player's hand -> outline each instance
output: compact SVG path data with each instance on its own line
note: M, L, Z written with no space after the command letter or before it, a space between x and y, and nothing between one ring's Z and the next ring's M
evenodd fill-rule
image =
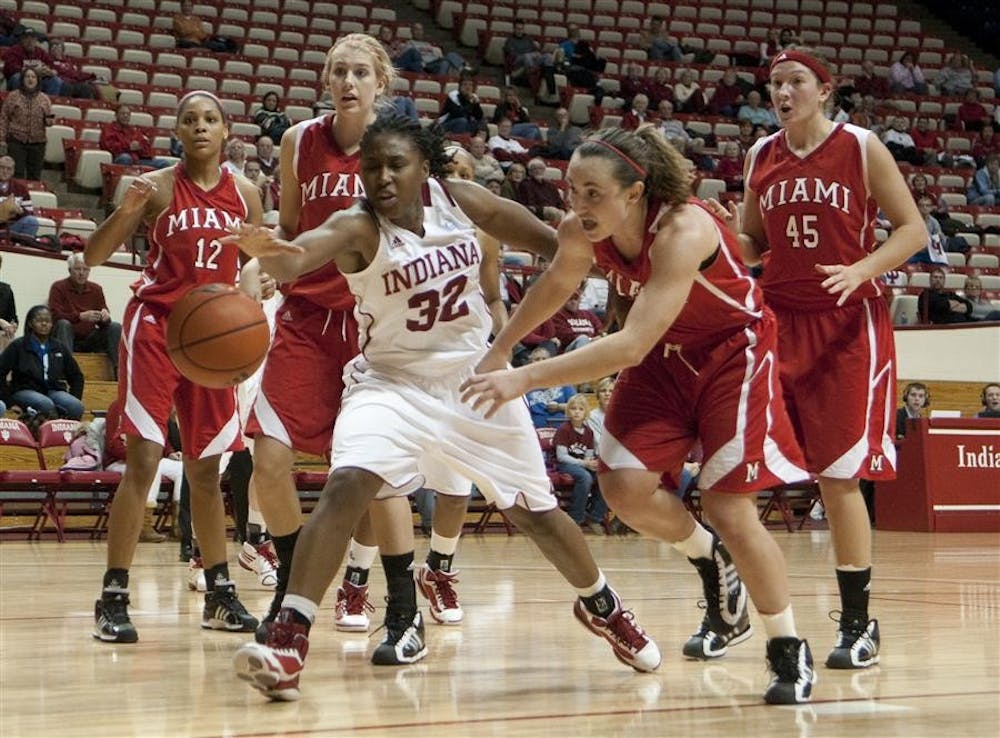
M156 186L151 180L140 177L136 177L131 183L124 195L121 203L118 208L128 215L143 210L148 202L157 190Z
M235 244L246 254L251 257L263 257L280 256L286 254L298 254L303 252L302 247L276 237L273 231L269 228L243 223L231 230L231 234L221 239L222 244Z
M524 374L516 370L506 369L501 371L493 371L486 374L477 374L467 380L461 385L462 401L470 404L474 410L483 410L486 418L492 417L505 402L522 396L527 392L528 388L522 378Z
M277 280L268 273L262 271L259 273L260 299L263 301L273 297L277 289Z
M842 306L850 295L860 286L868 280L867 276L863 274L857 263L848 266L843 264L831 265L815 265L816 270L828 277L820 284L830 295L839 295L837 306Z
M741 233L741 221L738 206L735 202L731 201L724 205L715 198L709 198L706 203L710 211L718 218L735 234Z

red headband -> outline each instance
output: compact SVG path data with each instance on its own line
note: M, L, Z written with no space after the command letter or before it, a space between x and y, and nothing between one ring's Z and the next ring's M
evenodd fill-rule
M815 73L821 83L832 83L832 79L830 73L820 62L817 58L803 52L793 49L790 49L782 51L774 57L770 66L770 72L772 72L777 64L788 61L793 61L801 63Z
M606 148L622 159L632 167L644 179L647 175L646 169L637 163L618 148L610 143L600 138L593 138L588 141L601 145Z

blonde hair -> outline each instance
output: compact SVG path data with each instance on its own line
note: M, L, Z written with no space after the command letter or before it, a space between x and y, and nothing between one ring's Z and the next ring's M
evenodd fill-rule
M584 420L586 420L590 413L590 405L587 396L581 393L578 393L569 398L566 404L567 413L572 405L582 405L585 411Z
M608 376L600 380L597 386L597 392L599 393L606 390L612 389L616 383L616 377Z
M397 74L390 58L381 43L373 36L361 33L350 33L337 40L327 53L323 71L323 84L328 89L333 66L333 55L342 47L350 47L369 55L378 81L383 84L384 91L380 97L390 98L392 94L391 88Z

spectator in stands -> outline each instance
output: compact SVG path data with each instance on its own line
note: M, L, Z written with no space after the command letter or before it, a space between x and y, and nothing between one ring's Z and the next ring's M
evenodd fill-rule
M279 167L279 159L275 156L274 145L274 141L269 135L262 135L256 140L257 159L262 173L267 176L272 176Z
M567 421L560 425L552 440L556 455L556 467L558 471L570 475L573 479L573 488L567 512L573 521L589 532L604 534L603 524L608 508L600 492L596 474L598 467L598 448L595 434L588 422L590 412L588 400L584 394L574 394L566 404Z
M679 43L670 37L667 26L662 17L654 16L649 19L648 28L640 32L640 47L647 50L648 59L652 61L671 61L676 62L681 60L683 55Z
M425 72L436 75L450 75L472 71L462 56L456 52L442 53L441 49L427 41L424 37L424 28L422 23L416 22L411 25L411 37L404 47L404 55L412 66L412 52L416 52L419 57L420 67L415 69L411 68L407 71Z
M571 86L583 88L595 96L595 104L600 105L605 91L599 84L600 76L606 69L607 61L597 56L591 47L589 42L580 38L580 28L575 24L570 24L567 32L568 38L561 43L554 56L554 62L557 70L564 74Z
M640 93L633 97L630 108L623 117L620 124L620 128L627 130L635 130L640 126L650 121L648 108L649 102L647 95Z
M482 134L478 133L470 138L468 148L474 162L474 179L480 184L485 185L486 181L492 177L497 176L503 181L504 173L499 161L488 152L486 140Z
M773 131L777 129L777 119L773 111L761 105L762 99L761 95L758 91L754 90L748 93L746 103L740 107L737 114L737 118L741 120L749 120L754 126L761 125L768 129L768 131Z
M736 118L739 109L746 101L745 95L747 91L744 82L739 77L734 67L729 67L715 86L715 90L708 104L708 111L713 114L732 118Z
M177 48L188 48L201 47L217 52L237 52L239 47L235 41L225 37L213 35L210 30L205 28L206 23L193 13L193 3L189 0L182 0L180 11L173 16L172 27Z
M535 40L526 35L524 21L515 19L511 36L506 39L503 48L506 69L508 70L508 80L516 80L525 76L529 77L537 72L545 81L549 94L554 94L556 88L554 76L554 59L552 54L543 51L541 45Z
M900 56L889 68L889 84L891 92L908 94L927 95L928 89L922 69L916 64L914 53L905 50Z
M519 201L539 217L556 228L565 214L565 205L560 191L556 185L546 177L547 166L544 160L540 158L533 158L528 162L527 167L528 176L522 180L519 186Z
M723 147L723 156L718 162L714 170L714 177L723 180L726 184L727 191L734 191L743 192L743 156L738 141L727 141Z
M490 174L483 185L494 194L498 196L503 196L502 190L505 179L502 174Z
M52 40L49 44L49 52L52 68L60 82L60 88L56 94L61 96L85 99L99 99L99 95L97 87L98 80L96 75L85 71L74 61L65 57L65 43L60 40Z
M526 400L535 427L557 427L566 421L566 409L569 399L578 392L572 385L565 385L548 388L533 390L527 393ZM531 351L528 362L533 363L551 358L552 354L546 346L540 345Z
M120 104L115 111L115 120L105 124L102 128L99 141L100 148L111 153L115 164L124 165L140 165L161 168L169 165L170 161L154 157L152 143L145 128L131 124L131 107L125 104Z
M563 353L571 351L588 344L602 335L603 331L603 324L600 318L589 310L582 309L580 305L583 289L583 284L566 300L564 305L552 318L556 337Z
M975 415L978 418L1000 418L1000 384L992 383L985 385L981 393L980 400L984 409Z
M745 119L738 121L739 133L736 140L737 140L744 156L747 153L756 140L754 133L754 124L750 121Z
M979 102L980 98L978 90L970 87L964 94L964 101L959 107L956 116L960 129L972 132L977 132L990 122L989 111Z
M896 411L895 436L897 440L904 439L906 432L906 420L911 419L918 419L922 417L929 401L929 390L925 384L918 382L914 382L906 385L902 396L903 406Z
M512 137L512 125L509 119L502 119L497 125L497 134L489 139L487 144L493 156L501 163L515 161L525 162L529 156L529 150L516 139Z
M278 93L274 91L269 91L261 97L261 106L254 115L254 121L260 128L262 133L270 138L272 143L279 143L285 131L293 125L286 113L280 107L280 101Z
M19 234L29 237L34 237L38 230L38 219L33 215L34 207L28 190L22 183L13 179L15 166L14 161L10 156L2 156L0 160L0 229L6 230L8 234Z
M760 58L759 65L765 67L769 65L772 58L784 48L780 42L780 32L778 28L773 27L768 30L765 40L760 43L760 49L759 54Z
M52 125L54 118L49 97L39 90L39 76L33 68L27 68L21 76L19 88L9 93L0 107L0 155L10 154L15 163L14 178L40 181L43 166L46 141L46 128Z
M935 80L935 84L941 93L950 96L964 96L969 89L974 89L976 74L971 58L960 52L954 52L949 57L945 66L941 68Z
M19 26L17 17L10 10L4 9L0 9L0 47L9 47L17 42L16 32Z
M1000 321L1000 310L984 295L981 278L976 275L968 275L965 280L963 291L965 297L971 303L971 311L968 317L969 321Z
M673 86L673 92L675 111L682 113L700 113L707 109L703 93L691 70L685 69L680 74Z
M673 88L669 82L670 71L668 67L662 66L657 68L651 81L647 80L643 92L648 96L650 109L655 110L659 108L659 103L663 100L674 100Z
M939 267L932 270L930 274L930 286L921 293L918 298L918 314L923 324L948 324L964 322L968 320L972 307L969 300L958 295L953 291L944 289L945 285L945 270Z
M665 100L660 103L658 110L658 128L661 132L677 149L683 153L687 151L693 140L691 136L684 127L682 122L673 118L674 107L670 101Z
M72 253L66 261L70 277L55 282L51 285L48 298L48 304L54 323L54 336L72 351L84 353L105 353L109 358L114 376L117 377L118 353L122 325L112 320L102 287L98 284L89 280L90 269L84 261L82 253Z
M645 94L649 98L649 89L648 80L645 75L645 71L642 65L633 63L628 66L625 78L620 81L620 94L624 99L626 105L630 105L634 97L639 94ZM669 99L672 99L672 93Z
M7 89L12 91L21 88L22 73L27 69L34 69L38 78L38 88L47 95L59 95L62 84L55 72L52 59L46 51L38 46L38 32L30 28L23 28L19 32L17 44L9 47L4 53L4 76L7 81Z
M956 236L949 236L944 232L940 223L933 214L935 207L934 198L928 193L915 198L928 233L928 239L925 248L909 257L908 263L934 263L947 264L947 252L963 253L968 251L970 247L964 239Z
M931 120L925 116L917 117L915 128L911 129L910 134L919 155L924 165L936 165L944 148L943 142L936 128L931 126Z
M15 336L19 323L17 315L14 295L10 284L0 281L0 352L4 349ZM3 257L0 253L0 266L2 266Z
M461 134L466 133L473 134L484 128L484 113L476 92L476 84L474 78L467 74L461 77L458 88L452 90L447 94L438 123L442 125L446 132Z
M492 121L497 125L501 120L506 119L512 123L511 132L513 136L541 141L542 136L539 127L532 122L527 108L521 102L516 88L512 86L505 86L501 92L502 98L495 109Z
M523 163L515 162L508 167L504 182L501 187L501 195L506 198L518 201L520 196L519 191L520 184L524 179L526 175L526 169Z
M984 166L977 170L970 183L967 193L968 204L992 207L1000 203L1000 156L994 155L986 158Z
M985 165L986 160L989 156L1000 154L1000 134L995 133L994 125L988 121L979 131L975 139L973 139L971 153L976 162L977 167L981 167Z
M924 158L918 150L912 137L906 129L906 120L898 116L893 118L890 126L883 134L882 139L895 160L909 163L915 165L920 165L924 163Z
M380 43L385 50L396 69L417 73L423 73L423 65L420 54L415 48L408 47L406 41L397 35L393 26L388 24L384 24L380 26L378 37Z
M938 200L941 193L939 188L933 187L929 184L927 177L924 173L918 171L910 178L909 185L911 193L916 201L922 196L929 196L934 202L936 208L938 205Z
M878 134L882 133L885 127L884 122L884 118L880 115L876 99L870 95L861 96L861 102L851 112L850 119L853 124L871 131Z
M0 353L0 396L10 406L19 406L24 412L33 411L47 417L59 416L77 420L81 418L84 410L81 400L84 386L84 376L68 348L52 335L52 315L45 305L35 305L27 312L24 336L15 339Z
M548 127L545 144L539 148L538 153L545 158L550 159L569 160L573 152L582 141L582 130L571 123L567 108L561 106L555 110L552 121Z
M226 144L224 152L225 158L221 165L234 174L243 174L247 158L247 154L246 147L241 139L237 138L231 138Z
M883 100L888 98L890 94L889 80L878 75L875 68L875 64L871 59L867 59L862 62L862 73L854 77L853 84L856 91L862 95L870 95L879 100Z
M595 447L600 450L600 443L604 428L604 422L607 409L611 399L616 381L614 377L603 377L598 383L596 392L597 406L591 410L586 422L593 432L595 439Z
M243 175L250 181L257 186L261 199L262 208L264 212L272 211L277 209L274 200L271 186L273 178L264 174L258 160L247 160L244 166Z

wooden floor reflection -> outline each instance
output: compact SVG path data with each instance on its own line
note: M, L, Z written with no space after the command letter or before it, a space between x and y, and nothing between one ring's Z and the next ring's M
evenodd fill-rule
M332 599L325 604L313 633L300 703L270 704L233 676L229 660L244 636L200 630L201 596L188 591L174 544L141 544L133 572L132 611L141 642L128 646L107 645L91 639L92 606L103 569L104 544L3 541L0 551L0 736L393 736L805 736L997 736L1000 732L1000 545L997 535L877 533L873 612L879 617L883 636L882 665L865 672L836 672L820 667L812 704L800 707L767 707L759 699L766 683L763 629L755 618L756 635L721 660L707 664L683 660L679 647L700 621L694 569L668 547L635 538L591 538L599 563L665 654L657 674L639 675L620 665L603 642L588 634L571 616L572 593L523 536L489 535L462 539L458 563L465 622L455 628L427 624L430 655L423 663L400 669L370 666L367 655L379 637L336 633L332 627ZM827 531L775 533L788 558L796 618L820 662L832 643L835 628L827 614L838 607ZM245 603L259 614L271 595L234 565ZM381 604L384 587L380 570L373 575L373 601Z

